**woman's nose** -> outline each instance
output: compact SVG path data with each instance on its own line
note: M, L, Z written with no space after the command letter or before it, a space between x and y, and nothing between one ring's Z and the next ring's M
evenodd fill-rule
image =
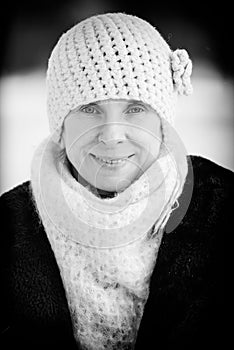
M98 136L99 141L102 141L109 144L110 142L113 143L118 143L122 141L126 140L126 126L123 125L123 123L117 122L107 122L102 125L99 134L99 138Z

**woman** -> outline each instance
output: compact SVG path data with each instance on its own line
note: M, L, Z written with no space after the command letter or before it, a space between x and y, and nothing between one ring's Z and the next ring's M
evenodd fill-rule
M223 315L223 237L226 233L225 225L231 217L230 208L233 177L232 172L202 157L186 155L186 150L173 128L176 100L178 95L192 93L190 80L192 64L185 50L172 51L156 29L140 18L120 13L92 16L74 26L60 38L50 57L47 74L47 90L48 114L51 134L39 145L32 160L30 180L1 195L1 209L3 213L4 231L2 244L5 254L2 260L3 274L3 321L2 342L7 349L17 345L26 349L62 346L71 349L154 349L158 347L187 349L211 347L224 342L220 320Z

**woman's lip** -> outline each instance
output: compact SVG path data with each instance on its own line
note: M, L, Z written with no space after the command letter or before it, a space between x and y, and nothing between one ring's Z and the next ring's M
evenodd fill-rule
M115 160L126 159L131 157L135 154L128 155L130 156L125 156L114 158L115 157L110 157L95 155L91 153L90 153L91 155L97 158L100 158L108 161L109 160Z
M111 171L111 172L115 171L114 172L118 170L118 171L122 171L120 170L125 168L126 165L131 163L132 162L128 161L129 157L121 158L121 160L113 162L113 163L109 161L109 162L105 160L102 160L102 158L99 158L94 155L90 153L91 157L92 158L94 162L99 164L103 170Z

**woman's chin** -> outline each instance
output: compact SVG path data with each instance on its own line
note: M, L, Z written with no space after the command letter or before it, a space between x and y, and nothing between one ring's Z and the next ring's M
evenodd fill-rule
M112 179L115 181L111 181L108 178L109 182L107 181L97 181L94 187L101 190L111 192L122 192L128 188L132 183L140 177L141 173L139 173L136 177L135 173L134 176L129 176L128 178L118 179Z
M118 193L123 191L129 186L116 186L118 185L112 186L105 186L100 185L96 186L97 189L105 192L116 192Z

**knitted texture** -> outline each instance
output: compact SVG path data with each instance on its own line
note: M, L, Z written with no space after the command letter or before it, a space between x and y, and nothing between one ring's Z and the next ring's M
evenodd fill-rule
M149 292L149 282L156 260L162 234L158 235L153 238L148 237L123 248L99 250L79 245L63 236L59 230L49 224L46 228L48 236L58 264L65 289L73 325L74 337L84 350L107 349L134 349L138 330Z
M58 193L55 199L59 204L53 206L57 219L52 214L44 202L48 198L43 198L41 186L37 187L37 176L39 172L37 166L42 166L40 157L34 159L32 177L32 187L37 207L59 267L67 298L73 326L74 336L77 342L84 350L105 349L134 349L137 333L149 293L149 282L156 260L162 236L162 229L156 231L154 226L139 239L134 242L130 242L121 247L98 249L76 242L70 238L63 228L69 225L69 219L60 213L58 209L61 201ZM78 191L74 187L74 178L66 172L60 176L63 184L63 194L71 208L75 203L75 197L85 206L85 198L80 198ZM51 187L50 174L47 170L47 176L44 180ZM54 163L50 162L51 173L56 170ZM173 172L171 181L177 177ZM44 156L44 149L39 150ZM55 153L54 157L61 164ZM87 228L84 234L89 235ZM124 223L127 219L122 217ZM84 221L85 215L81 215ZM71 189L74 194L71 196ZM70 220L73 214L70 213ZM79 207L76 212L80 211ZM125 230L127 231L127 224Z
M121 13L109 13L91 17L79 23L62 35L51 54L49 61L47 73L47 104L50 129L55 142L59 142L61 138L61 130L64 119L70 111L80 105L96 101L111 99L130 99L139 100L152 106L161 118L165 118L169 123L174 124L175 104L177 94L188 94L192 92L190 79L192 64L185 50L177 50L173 53L167 43L153 26L144 20L134 16Z
M103 248L123 246L139 239L156 223L157 229L162 224L162 220L170 214L171 208L182 191L187 171L186 156L179 160L172 154L165 154L165 149L161 150L160 157L134 182L126 189L113 198L103 199L96 196L89 188L82 185L70 174L66 160L66 155L61 153L61 148L47 137L39 146L34 155L32 162L32 181L37 193L42 197L43 207L52 222L69 238L86 246Z
M74 337L83 349L133 349L149 292L149 284L151 275L155 265L163 233L163 228L172 211L172 206L175 200L181 193L187 172L180 167L183 173L182 177L173 170L172 164L164 161L164 157L157 160L162 168L165 179L165 187L156 185L157 203L153 202L152 222L148 220L149 208L140 214L141 226L138 234L130 230L129 219L137 221L139 210L130 211L133 205L124 205L120 214L111 211L111 203L125 197L125 193L121 193L115 198L98 201L106 203L106 207L102 211L103 226L108 226L105 232L107 241L112 233L111 227L112 215L118 221L119 231L115 231L117 238L121 241L121 233L124 229L126 238L124 244L94 245L89 244L89 238L95 239L97 234L96 205L95 196L89 194L89 190L84 188L82 197L79 191L82 187L67 170L65 161L57 155L60 150L59 145L46 139L38 148L33 159L31 171L31 180L32 190L36 205L59 267L65 290L73 325ZM144 193L144 179L143 175L132 185L135 189L132 196L136 201L135 194ZM154 185L160 174L152 164L152 168L155 172L155 177L151 179ZM81 217L79 224L73 220L76 215ZM91 206L86 209L89 198ZM162 208L157 211L158 202ZM151 167L145 173L150 174ZM82 222L87 224L83 229ZM104 214L108 207L109 213ZM65 198L65 206L62 204ZM57 183L59 187L53 186ZM62 196L58 193L62 191Z
M179 216L190 185L192 171L196 180L189 211L173 234L164 234L157 259L156 267L151 276L150 291L138 333L135 350L150 349L216 349L218 344L220 349L228 349L226 322L219 322L226 319L229 302L225 286L226 265L222 264L227 256L226 247L229 242L224 239L231 236L231 227L233 212L234 183L233 172L222 167L203 157L189 156L189 172L183 193L179 200L180 206L172 216ZM71 332L67 306L60 276L43 227L39 222L29 189L29 180L1 196L0 207L2 218L1 253L3 274L1 279L3 295L1 313L3 324L1 338L2 349L46 350L61 349L78 350L73 344L73 337ZM9 328L9 309L11 313L11 323Z

